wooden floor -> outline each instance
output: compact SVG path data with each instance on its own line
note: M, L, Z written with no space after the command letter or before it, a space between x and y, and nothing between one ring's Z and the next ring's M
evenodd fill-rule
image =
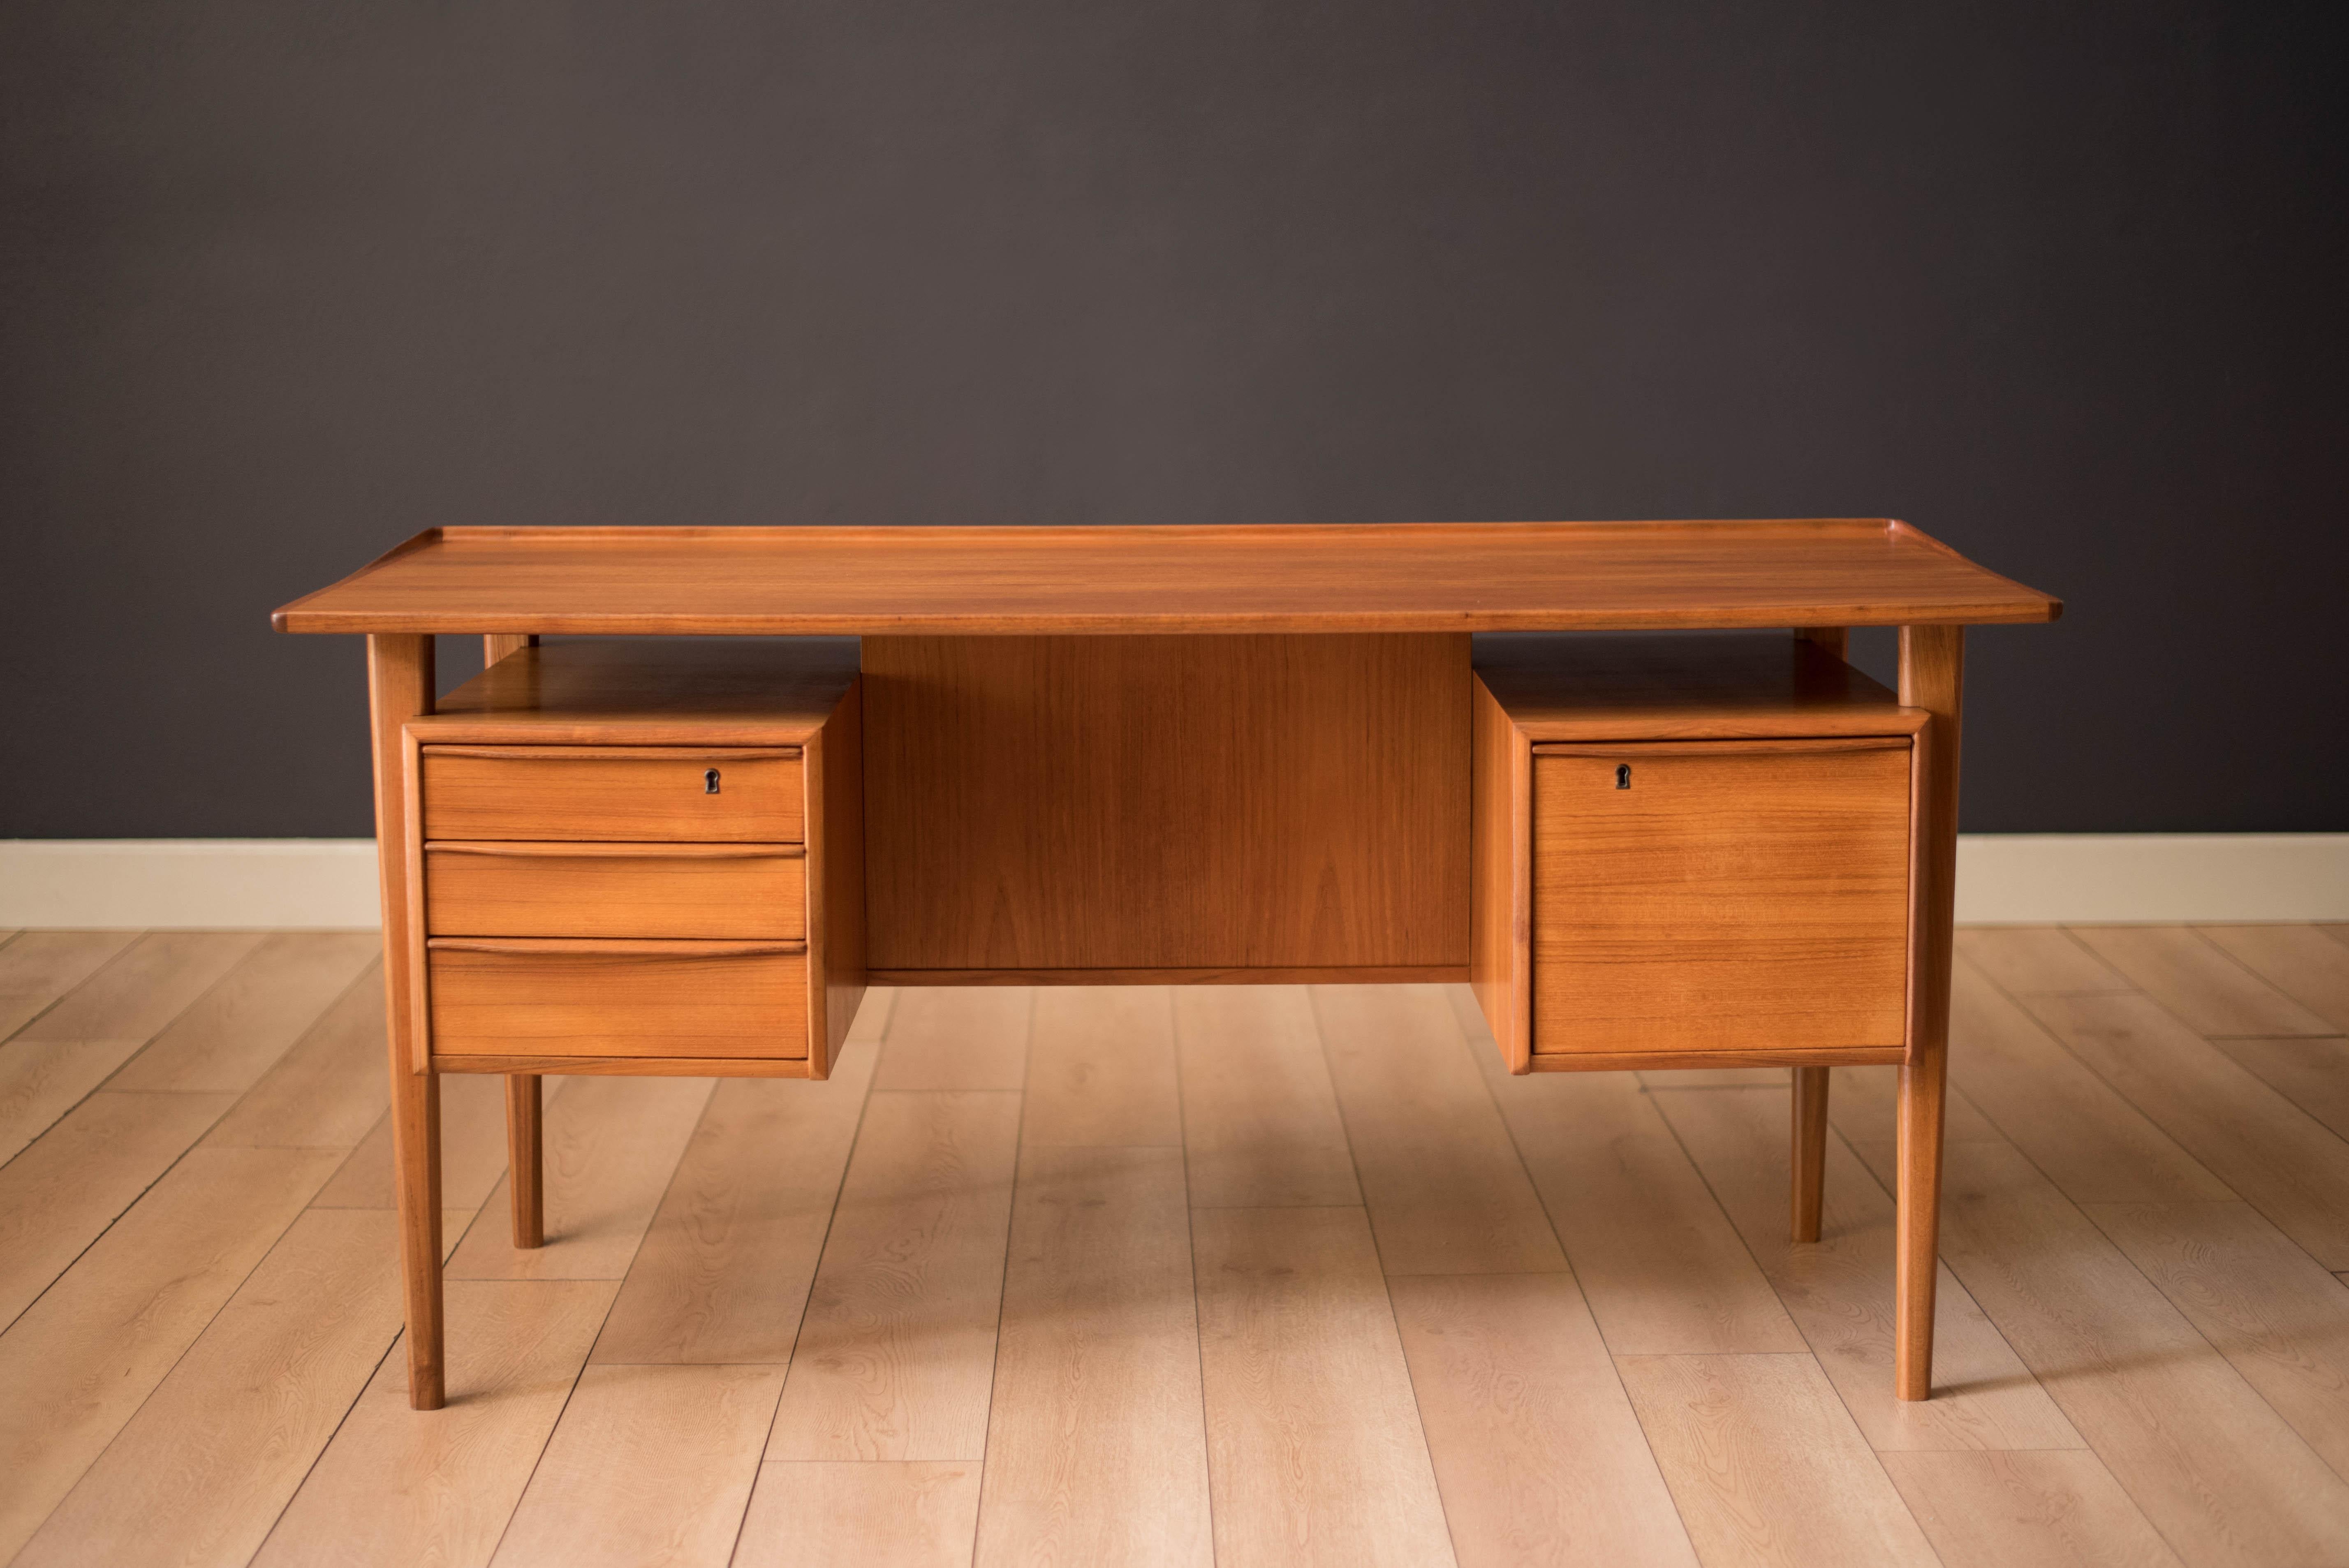
M413 1414L402 1390L378 979L371 935L23 932L0 950L0 1560L27 1564L2343 1564L2349 1548L2349 927L1978 929L1960 934L1937 1398L1920 1407L1891 1399L1891 1069L1836 1074L1824 1242L1786 1241L1786 1090L1780 1072L1506 1077L1461 988L876 992L833 1081L550 1079L548 1246L508 1247L498 1080L445 1079L450 1406Z

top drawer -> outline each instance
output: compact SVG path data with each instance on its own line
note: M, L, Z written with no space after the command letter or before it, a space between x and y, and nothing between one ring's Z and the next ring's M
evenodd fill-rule
M422 827L426 840L798 842L803 838L802 763L797 749L763 748L425 746L420 753Z

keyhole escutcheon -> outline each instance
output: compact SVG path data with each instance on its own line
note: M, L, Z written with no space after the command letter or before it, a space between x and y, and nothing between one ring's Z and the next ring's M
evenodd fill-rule
M706 794L716 795L720 792L720 770L714 767L706 770L704 778Z
M1616 789L1629 789L1630 786L1631 767L1629 763L1619 765L1616 773Z

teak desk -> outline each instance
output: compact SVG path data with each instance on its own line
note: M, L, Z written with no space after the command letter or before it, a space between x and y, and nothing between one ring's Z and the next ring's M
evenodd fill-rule
M1784 1064L1795 1068L1793 1232L1816 1239L1828 1068L1899 1064L1896 1384L1901 1398L1929 1397L1950 974L1964 626L2054 620L2062 607L1895 521L1150 528L448 529L424 532L347 579L277 611L279 630L367 634L411 1403L443 1403L437 1075L507 1074L516 1245L540 1244L538 1075L553 1072L824 1077L867 984L1471 981L1512 1071ZM433 634L483 634L486 673L435 705ZM1844 663L1850 625L1899 627L1897 695ZM1472 634L1739 631L1775 635L1488 638Z

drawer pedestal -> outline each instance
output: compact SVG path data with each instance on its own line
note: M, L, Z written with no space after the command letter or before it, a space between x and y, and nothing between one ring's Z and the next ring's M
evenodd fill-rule
M834 644L646 644L523 645L406 727L410 902L406 934L415 990L408 1049L415 1071L713 1073L824 1077L860 1001L864 982L861 690L850 650Z

